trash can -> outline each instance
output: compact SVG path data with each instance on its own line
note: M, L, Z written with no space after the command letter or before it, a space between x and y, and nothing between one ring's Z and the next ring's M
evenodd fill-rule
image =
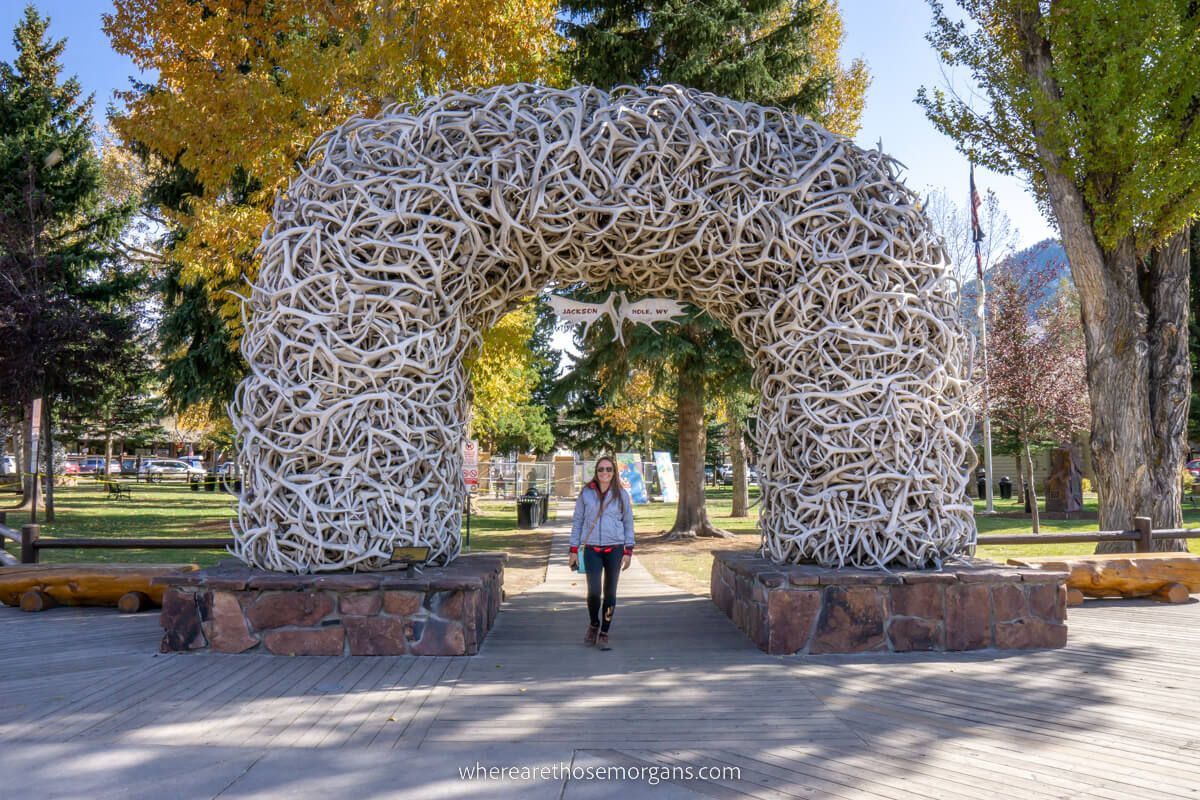
M986 499L986 471L982 469L977 472L977 497L981 499Z
M1012 496L1012 480L1007 476L1003 476L998 483L998 486L1001 499L1006 500L1010 500Z
M547 498L542 497L536 488L531 488L523 495L517 498L517 529L534 529L539 527L542 522Z

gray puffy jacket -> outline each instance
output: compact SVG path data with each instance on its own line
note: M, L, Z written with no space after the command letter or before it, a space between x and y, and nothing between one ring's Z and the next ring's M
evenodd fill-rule
M626 551L631 551L634 545L633 513L629 495L616 481L610 488L600 520L592 527L600 508L599 491L590 483L583 489L576 502L570 541L571 551L575 552L586 536L588 546L623 546ZM589 537L588 530L592 529Z

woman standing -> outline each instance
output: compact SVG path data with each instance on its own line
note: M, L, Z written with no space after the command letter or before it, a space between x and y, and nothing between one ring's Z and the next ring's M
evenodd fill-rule
M592 479L577 498L570 541L570 568L577 568L578 558L583 557L588 589L587 600L590 623L584 642L588 645L596 644L602 650L610 650L609 631L615 607L619 573L629 567L634 543L632 507L628 493L624 491L616 477L615 460L605 456L597 460Z

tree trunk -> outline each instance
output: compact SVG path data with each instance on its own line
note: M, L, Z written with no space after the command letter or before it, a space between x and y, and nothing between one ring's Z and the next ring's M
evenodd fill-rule
M106 480L111 471L113 444L113 437L110 431L106 436L105 447L104 474Z
M1186 456L1186 423L1190 389L1190 369L1187 352L1187 305L1189 278L1186 239L1181 233L1140 264L1130 242L1125 242L1096 265L1100 285L1109 297L1081 296L1088 353L1088 379L1093 418L1091 440L1100 512L1099 527L1103 530L1131 529L1133 516L1149 516L1155 528L1182 527L1180 471ZM1133 542L1108 542L1099 544L1096 552L1132 552ZM1162 540L1154 543L1155 550L1185 550L1185 540Z
M731 518L743 518L748 516L749 502L746 469L746 451L743 427L741 418L737 413L732 412L728 413L728 440L731 457L733 489Z
M1035 482L1033 478L1034 472L1034 467L1030 449L1027 439L1023 448L1025 461L1028 468L1030 477L1029 486L1029 494L1030 506L1032 514L1032 532L1036 534L1040 533L1040 518L1038 504L1038 499Z
M55 522L54 499L54 480L55 476L54 463L54 438L52 424L52 412L50 396L47 396L43 402L43 435L42 440L45 451L46 482L44 499L45 523L51 523Z
M1016 496L1019 498L1022 510L1024 507L1026 487L1025 486L1024 467L1023 460L1018 452L1014 460L1017 470L1017 480L1014 488Z
M1189 276L1186 232L1179 232L1141 259L1129 235L1110 247L1102 246L1092 225L1096 215L1055 148L1053 133L1035 124L1034 141L1052 207L1079 295L1086 343L1088 380L1092 414L1091 444L1099 503L1100 529L1130 529L1134 515L1149 516L1155 528L1182 526L1180 471L1186 451L1186 421L1190 390L1190 367L1187 351ZM1046 97L1058 97L1051 52L1041 30L1042 13L1034 6L1018 20L1024 71ZM1123 552L1135 549L1132 542L1099 543L1096 552ZM1155 550L1186 550L1184 539L1155 541Z
M701 365L686 361L681 367L678 382L677 410L678 416L678 437L680 472L678 490L679 498L675 523L669 533L668 539L694 538L699 536L722 537L733 537L729 532L715 528L707 518L704 489L704 413L705 397L704 376Z

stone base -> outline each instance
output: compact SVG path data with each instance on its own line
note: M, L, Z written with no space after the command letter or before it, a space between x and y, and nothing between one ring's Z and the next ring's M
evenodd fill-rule
M764 651L773 654L806 654L1056 648L1066 645L1066 573L1014 568L980 560L939 570L903 570L892 572L856 569L829 569L811 565L778 565L750 551L719 551L714 553L710 593L717 606Z
M166 585L161 620L165 632L160 649L164 652L195 651L289 655L407 655L454 656L475 654L495 620L501 601L505 554L475 554L461 556L448 566L389 572L294 575L254 569L232 560L213 568L155 579L155 583Z

